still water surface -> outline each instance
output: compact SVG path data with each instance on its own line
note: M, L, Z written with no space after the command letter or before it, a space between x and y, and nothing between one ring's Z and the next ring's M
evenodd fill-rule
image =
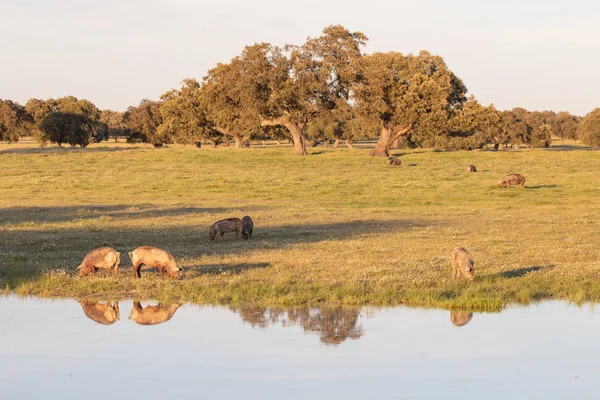
M69 300L46 300L9 297L0 299L0 398L5 399L169 399L173 398L244 399L592 399L600 397L600 313L590 306L579 308L560 302L547 302L525 308L512 308L498 314L466 313L405 308L369 309L299 309L291 310L214 307L125 301L99 304Z

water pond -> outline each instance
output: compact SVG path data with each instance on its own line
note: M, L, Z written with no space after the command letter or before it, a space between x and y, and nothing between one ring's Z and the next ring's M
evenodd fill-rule
M560 302L546 302L524 308L511 308L499 313L472 313L407 308L317 309L271 309L185 305L127 301L98 303L72 300L44 300L32 298L2 297L0 301L0 391L2 399L168 399L172 398L247 399L594 399L600 391L600 313L588 305L580 308Z

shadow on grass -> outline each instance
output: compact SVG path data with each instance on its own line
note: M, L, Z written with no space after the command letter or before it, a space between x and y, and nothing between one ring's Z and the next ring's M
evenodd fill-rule
M550 184L548 185L543 185L531 186L527 186L524 188L531 190L535 190L549 188L554 188L558 186L555 184Z
M129 151L133 150L148 149L155 149L151 146L144 147L143 145L134 144L129 147L92 147L88 148L74 147L55 147L57 146L49 147L20 147L12 149L11 148L0 150L0 154L55 154L78 153L116 152Z
M217 207L208 208L204 207L170 207L166 206L160 207L148 204L140 204L138 205L109 205L79 206L51 207L13 207L0 209L0 225L7 223L28 223L61 222L74 221L80 219L95 218L103 216L114 218L132 219L133 218L154 218L168 216L175 216L188 214L215 213L223 213L242 209L250 211L259 209L259 207L253 206L244 206L235 208Z
M556 265L547 265L545 266L538 266L526 267L508 271L506 271L486 276L487 278L494 279L502 278L503 279L510 279L523 277L533 272L544 271L548 271L553 269Z
M234 240L232 233L226 234L224 240L210 242L208 235L210 224L202 225L190 223L185 225L149 224L139 227L134 223L119 225L112 222L95 221L91 224L71 224L65 227L39 227L35 224L48 220L67 222L90 216L80 216L78 212L82 207L35 207L0 210L0 223L10 221L30 221L32 225L20 226L15 229L0 229L0 285L11 290L28 281L34 281L48 272L58 270L74 274L75 270L88 251L108 244L121 253L121 267L128 273L131 263L127 253L140 246L154 246L169 251L180 265L202 274L214 274L228 271L237 274L249 269L265 268L270 265L265 262L254 264L211 265L207 267L184 260L198 259L204 255L219 256L246 254L256 250L262 252L290 248L295 246L323 241L335 241L380 234L392 234L431 225L433 221L403 220L358 220L317 224L304 224L300 221L284 225L268 226L262 225L260 220L256 220L252 240ZM150 219L165 216L203 212L217 213L229 210L225 208L198 208L192 207L159 209L121 206L102 206L91 208L99 212L94 216L109 215L125 219L134 217Z
M546 148L542 148L542 150L547 151L556 151L560 152L569 151L590 151L594 150L592 147L586 146L562 145L553 145L552 147Z

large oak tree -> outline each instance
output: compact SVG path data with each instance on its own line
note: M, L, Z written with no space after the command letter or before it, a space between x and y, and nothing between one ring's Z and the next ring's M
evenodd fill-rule
M256 117L262 126L283 126L289 131L294 143L294 155L307 155L304 131L306 124L320 115L340 107L347 107L358 72L357 64L360 57L360 52L367 39L362 33L352 33L340 26L326 27L321 36L309 39L301 46L287 45L282 48L263 43L246 47L241 55L235 58L229 65L233 73L226 75L235 77L235 82L228 78L225 97L230 97L229 102ZM210 82L216 74L211 74L206 82Z
M466 88L462 81L448 68L441 57L423 51L416 55L404 55L398 52L378 53L363 56L361 71L362 79L356 90L356 99L358 108L365 115L379 121L381 132L380 137L371 155L376 156L389 156L389 149L394 141L405 140L410 134L431 135L445 134L449 118L453 116L454 108L466 101Z

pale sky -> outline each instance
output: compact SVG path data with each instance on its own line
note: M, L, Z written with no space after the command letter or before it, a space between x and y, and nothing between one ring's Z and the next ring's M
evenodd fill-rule
M210 2L186 0L105 0L101 1L73 0L0 0L0 97L24 103L31 97L46 98L72 95L92 101L100 108L123 110L144 98L157 99L167 90L180 87L183 78L201 79L216 62L226 62L240 53L244 46L258 42L302 44L308 36L318 36L326 25L340 24L352 31L362 31L370 40L365 52L384 51L417 52L423 49L442 56L451 69L465 82L470 92L484 104L494 103L501 110L519 106L532 110L565 110L582 116L600 105L600 0L510 0L496 1L474 0L385 1L381 0L303 0L289 3L281 0L223 0Z

